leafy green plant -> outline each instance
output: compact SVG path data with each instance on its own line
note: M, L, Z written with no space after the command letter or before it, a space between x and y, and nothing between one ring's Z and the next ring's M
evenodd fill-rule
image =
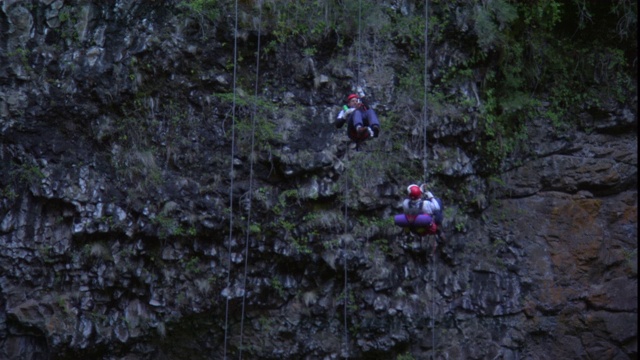
M629 94L635 93L630 65L633 58L636 37L631 29L637 22L637 4L628 1L598 2L545 0L527 4L502 0L469 4L454 9L438 1L432 2L429 19L430 47L447 41L449 45L457 45L463 50L452 57L448 65L437 69L438 76L429 79L428 105L432 116L444 117L465 123L470 119L463 113L455 113L452 109L467 108L479 111L481 133L472 150L480 161L477 170L488 175L500 172L511 153L530 151L522 146L526 141L527 126L533 118L546 118L560 132L574 125L572 113L581 107L597 106L601 98L610 98L620 102L629 101ZM395 106L417 112L422 105L424 94L424 41L423 11L418 6L413 13L407 14L389 11L390 24L382 29L400 50L408 54L409 60L405 65L405 71L400 70L398 91L401 99ZM450 35L462 28L469 28L474 36L474 43L468 43L469 36L461 31L459 38L442 36L446 28ZM463 95L453 90L470 83L479 85L476 93ZM417 124L420 118L405 120Z
M474 31L477 36L478 46L485 52L496 47L506 44L507 34L499 30L512 23L517 17L517 8L505 0L496 0L482 4L485 6L478 6L474 7L473 20L474 18Z
M188 261L186 261L185 266L185 270L189 273L197 274L201 272L200 268L199 267L199 258L195 256Z
M278 277L275 276L271 278L270 283L273 289L277 292L279 296L283 298L286 297L286 292L282 283Z
M295 238L295 237L291 239L291 243L293 247L298 253L307 255L312 253L312 249L308 246L308 242L306 238Z
M416 359L408 352L397 356L396 360L412 360Z
M214 0L183 0L177 5L180 7L186 9L200 17L202 20L206 19L210 21L217 21L223 12L222 4L224 6L224 1Z
M312 57L317 53L317 49L314 47L307 47L309 48L305 48L303 51L304 56L308 57Z
M186 229L180 225L176 219L166 216L162 215L158 215L150 220L151 222L158 227L158 235L160 239L166 239L172 236L180 237L182 236L191 235L195 233L195 228Z
M272 142L277 142L281 141L281 135L276 132L276 126L275 122L271 121L270 117L277 109L271 102L259 97L251 96L236 96L232 93L217 93L213 95L220 100L224 105L231 107L235 101L237 112L235 122L235 129L240 145L247 149L250 147L253 134L253 142L260 145L260 149L269 149Z
M340 240L337 238L333 238L332 240L324 241L322 244L325 249L329 250L338 248L340 244Z
M23 187L36 186L46 177L45 175L38 165L34 164L24 163L18 165L10 161L5 171L7 175L4 180L6 180L8 184L0 191L0 195L5 196L12 201L17 198L18 191L17 190Z
M13 188L11 188L8 186L6 186L6 187L1 190L3 191L0 191L0 195L1 197L5 197L10 201L14 201L17 197L18 196L16 192Z
M373 243L382 253L386 254L390 254L391 250L390 252L391 249L389 245L389 241L386 239L377 239L373 241Z
M261 233L261 228L260 224L254 223L249 225L249 233L254 235L257 234Z
M308 37L308 40L315 42L326 34L330 29L334 29L338 22L335 22L334 16L340 16L341 11L335 8L337 4L331 1L311 1L307 2L296 2L282 3L276 2L266 3L264 9L266 16L269 20L268 24L276 38L278 43L283 44L290 40L299 37ZM325 16L309 16L309 14L325 14Z
M31 69L31 67L29 63L29 58L30 52L28 49L24 48L18 48L12 51L9 51L7 55L23 65L25 70L27 70Z

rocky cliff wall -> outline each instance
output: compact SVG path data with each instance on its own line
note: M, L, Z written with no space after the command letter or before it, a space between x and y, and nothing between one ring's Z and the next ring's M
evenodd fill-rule
M477 130L474 111L468 123L435 116L428 125L430 186L446 202L446 242L431 256L431 239L407 238L391 222L408 184L422 179L420 117L406 116L394 124L387 121L401 109L395 85L403 53L383 42L355 72L352 64L357 44L334 50L320 43L315 57L303 51L310 44L292 43L265 54L260 65L260 100L253 99L257 30L249 12L242 11L236 39L232 14L214 25L173 2L115 2L3 1L0 16L0 357L10 359L222 359L225 354L255 359L427 359L637 359L637 100L632 93L626 103L603 101L598 108L582 111L578 124L560 131L542 117L529 125L524 147L533 150L525 157L513 153L512 166L491 178L476 171L479 160L468 149ZM332 124L341 102L360 77L383 123L383 133L357 152ZM432 74L460 53L446 42L434 49ZM474 83L455 90L475 101ZM276 37L265 28L263 45ZM234 65L234 42L242 55Z

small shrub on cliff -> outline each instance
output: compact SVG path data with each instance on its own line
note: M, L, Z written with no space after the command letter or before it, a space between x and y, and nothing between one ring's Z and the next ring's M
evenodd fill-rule
M202 20L207 19L211 21L217 20L220 16L222 11L221 6L223 2L216 0L185 0L180 2L178 6L182 8L186 9L193 13L198 15Z
M399 355L398 354L397 360L415 360L415 359L411 354L407 353Z

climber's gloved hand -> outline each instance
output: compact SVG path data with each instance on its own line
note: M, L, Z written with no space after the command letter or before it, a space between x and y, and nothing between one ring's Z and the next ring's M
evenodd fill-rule
M346 110L341 110L337 118L340 119L346 119L354 110L355 112L355 108L350 108Z

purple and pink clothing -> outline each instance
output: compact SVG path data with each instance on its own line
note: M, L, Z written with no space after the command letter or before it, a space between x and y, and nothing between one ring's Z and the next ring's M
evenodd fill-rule
M410 231L420 236L435 234L437 231L437 226L431 215L427 214L431 210L429 203L424 201L421 199L414 200L408 199L403 200L403 214L395 215L394 219L395 225L405 228L409 228Z
M417 215L399 214L400 215L395 215L394 220L395 224L400 227L407 228L415 234L421 236L432 234L436 234L437 230L437 226L430 215L424 214Z

